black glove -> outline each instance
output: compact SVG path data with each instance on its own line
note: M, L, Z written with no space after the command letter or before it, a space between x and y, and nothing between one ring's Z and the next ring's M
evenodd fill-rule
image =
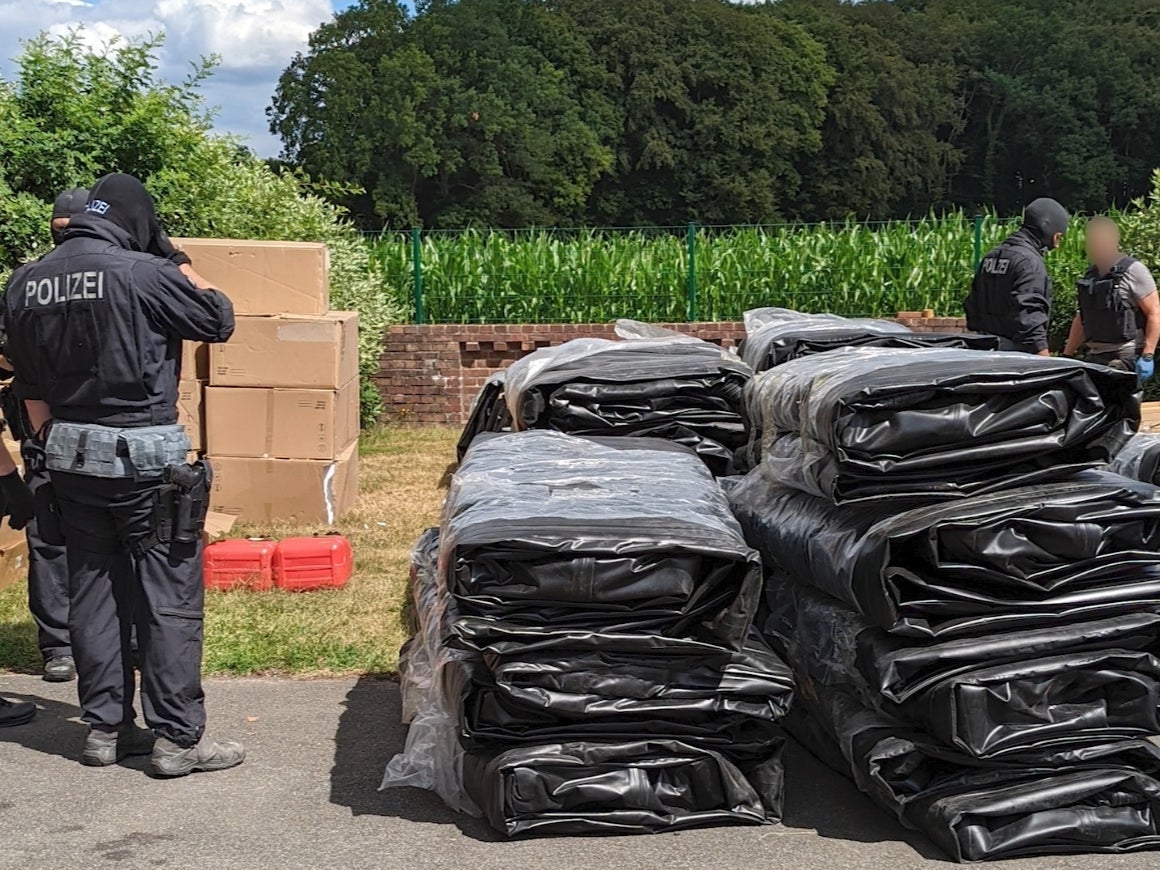
M160 226L155 225L147 250L151 254L169 260L179 266L192 264L191 258L186 254L176 249L167 234Z
M9 525L13 530L22 530L35 516L35 504L33 495L31 490L16 470L7 475L0 476L0 495L4 501L3 514L9 516Z

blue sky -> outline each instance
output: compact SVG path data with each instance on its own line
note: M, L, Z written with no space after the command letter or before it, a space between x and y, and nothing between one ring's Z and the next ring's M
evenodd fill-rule
M12 58L19 52L19 42L45 30L61 32L81 25L87 40L95 46L105 44L111 37L165 32L166 44L161 60L161 74L174 81L185 76L190 61L213 52L222 56L221 67L204 89L208 104L218 107L218 128L242 136L262 156L276 156L280 143L268 133L264 114L279 75L296 52L306 47L307 35L335 11L350 5L350 0L0 0L0 74L8 78L13 72Z

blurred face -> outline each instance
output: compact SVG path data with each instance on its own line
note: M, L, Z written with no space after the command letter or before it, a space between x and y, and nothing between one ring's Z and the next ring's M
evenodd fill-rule
M1092 222L1085 233L1085 248L1089 262L1095 265L1107 267L1114 264L1119 257L1119 232L1115 225L1108 222Z
M63 231L69 224L69 217L58 217L52 219L51 224L52 230L59 232Z
M1064 233L1060 232L1054 234L1052 241L1052 250L1057 250L1061 245L1064 237Z

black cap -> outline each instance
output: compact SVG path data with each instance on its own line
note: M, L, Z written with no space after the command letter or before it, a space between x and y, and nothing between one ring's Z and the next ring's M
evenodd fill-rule
M51 219L66 218L84 213L89 195L88 189L78 187L62 192L54 202Z
M1025 207L1023 218L1023 228L1031 231L1045 248L1052 248L1055 234L1066 232L1070 221L1069 213L1059 202L1050 198L1038 198Z
M99 179L90 192L85 210L89 214L108 220L127 232L136 249L143 251L147 249L153 236L154 230L158 225L155 203L143 184L133 176L121 173L112 173Z

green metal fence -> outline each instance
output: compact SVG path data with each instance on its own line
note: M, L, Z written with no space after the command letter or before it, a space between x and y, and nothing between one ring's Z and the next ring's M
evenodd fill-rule
M385 289L421 323L607 322L620 316L658 322L737 319L748 308L772 305L850 315L889 315L901 310L933 309L942 314L956 314L982 252L1012 230L1013 222L989 216L952 215L909 221L716 227L692 223L670 227L500 230L419 230L379 233L369 238Z

